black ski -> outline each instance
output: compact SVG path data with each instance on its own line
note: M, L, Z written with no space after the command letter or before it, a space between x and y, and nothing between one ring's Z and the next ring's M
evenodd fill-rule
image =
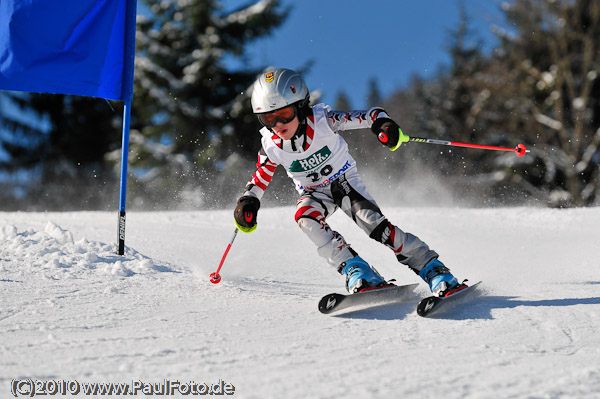
M451 304L467 298L477 291L477 288L481 282L480 280L479 282L454 293L448 296L444 297L430 296L425 298L420 301L417 307L417 314L420 316L425 317L437 312Z
M318 308L321 313L328 314L355 307L365 307L374 306L392 303L404 302L415 299L418 297L413 291L419 284L411 284L400 286L393 285L385 287L372 289L367 291L347 295L335 293L325 295L319 302Z

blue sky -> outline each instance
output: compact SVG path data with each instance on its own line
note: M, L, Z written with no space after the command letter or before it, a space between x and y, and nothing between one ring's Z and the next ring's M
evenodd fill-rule
M315 62L305 77L310 90L319 89L323 94L322 101L333 105L338 92L342 90L349 96L351 105L356 109L370 106L366 102L368 80L376 77L382 96L386 96L408 83L415 74L424 77L432 76L441 66L450 62L445 46L449 44L448 32L459 24L459 0L283 0L284 6L294 6L286 22L269 37L252 44L247 53L251 66L271 65L293 69L301 67L310 59ZM488 51L496 45L495 37L489 28L493 25L503 25L504 21L499 0L463 0L474 29L484 44L484 51ZM224 10L231 10L248 3L248 0L222 0Z

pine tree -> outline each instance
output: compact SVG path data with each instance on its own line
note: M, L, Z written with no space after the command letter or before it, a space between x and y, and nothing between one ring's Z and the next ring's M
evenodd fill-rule
M551 2L539 0L518 0L504 8L509 25L514 29L509 32L499 32L502 40L501 53L505 71L511 71L511 93L501 92L494 94L502 95L509 112L511 123L532 145L531 163L519 167L524 185L531 193L555 206L576 206L597 204L600 199L600 86L598 79L600 60L600 3L594 0L559 1Z
M382 104L382 97L379 88L377 78L373 77L369 79L368 83L367 106L368 107L376 106Z
M132 121L131 164L136 177L132 182L132 196L149 199L151 203L164 205L165 201L173 201L179 205L191 196L195 204L218 205L225 198L233 198L233 192L224 183L234 180L238 188L246 183L236 179L246 179L254 162L243 162L244 154L255 159L258 141L255 134L259 124L251 112L248 90L260 70L227 68L226 58L244 60L246 44L268 34L285 20L288 11L280 11L278 0L264 0L231 12L223 12L220 2L213 0L145 0L153 14L147 17L138 17L136 70Z
M24 209L18 205L24 201L28 192L28 183L36 171L35 167L39 162L46 140L48 127L36 112L31 109L29 105L30 94L21 92L0 91L0 202L2 210L11 210Z
M0 96L0 128L2 132L0 136L0 147L1 151L0 162L0 169L9 173L21 168L30 168L38 162L46 141L45 135L48 129L47 123L30 107L31 94L21 92L1 91Z
M2 146L8 155L0 164L0 168L7 172L21 176L19 184L18 206L12 209L30 210L97 209L115 202L105 194L116 184L116 178L104 161L105 154L120 145L120 117L106 100L87 97L32 93L13 93L5 92L4 98L10 102L9 109L18 109L19 118L5 114L3 118L5 137L2 141Z
M344 91L339 91L336 97L336 99L334 105L334 109L337 110L352 110L351 102L348 96Z
M458 26L454 29L449 30L447 50L451 58L451 63L441 69L438 77L431 81L414 80L412 89L422 106L418 107L420 126L424 136L455 141L484 142L487 124L481 114L490 93L480 78L487 65L487 61L481 50L482 46L476 31L472 27L472 21L465 9L464 4L460 2L459 11L460 18ZM471 174L485 169L491 154L470 152L448 148L429 148L420 150L426 158L437 158L436 163L441 166L447 176Z

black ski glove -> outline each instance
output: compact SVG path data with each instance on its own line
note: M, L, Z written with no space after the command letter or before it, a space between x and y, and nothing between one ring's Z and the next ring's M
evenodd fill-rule
M377 118L373 123L371 128L372 132L376 135L378 140L392 151L394 151L399 148L402 143L400 140L401 130L398 124L392 120L388 118Z
M243 196L238 199L234 214L235 223L239 230L246 233L252 233L257 227L257 214L260 207L260 202L258 198L251 196Z

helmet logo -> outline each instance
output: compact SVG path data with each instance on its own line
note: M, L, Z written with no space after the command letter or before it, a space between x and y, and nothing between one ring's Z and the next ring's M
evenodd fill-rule
M267 73L265 77L266 82L272 82L274 78L274 73L272 72L268 73Z
M290 88L293 94L296 94L296 89L294 85L292 85L294 84L290 85Z

